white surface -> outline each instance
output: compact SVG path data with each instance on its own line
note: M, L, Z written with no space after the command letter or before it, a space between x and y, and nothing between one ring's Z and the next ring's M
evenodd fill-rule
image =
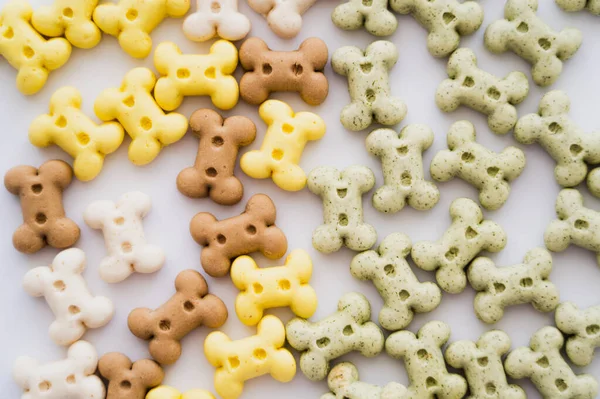
M289 249L302 248L309 251L315 264L312 283L320 299L315 320L333 312L341 295L354 289L367 295L372 304L374 321L383 303L372 284L352 279L348 266L354 253L346 249L331 255L322 255L311 247L311 233L322 221L321 200L306 189L296 193L282 192L271 180L255 181L236 171L247 189L242 203L232 207L217 206L208 199L195 200L184 197L176 190L175 179L180 170L194 164L198 140L189 134L182 141L166 148L150 166L136 167L127 160L128 137L117 153L109 156L100 176L88 184L76 181L65 192L66 214L77 222L83 231L77 246L87 253L88 265L84 275L93 294L109 296L117 306L114 319L105 327L88 332L84 337L95 345L99 354L119 350L135 360L148 356L147 343L131 335L126 325L127 314L136 306L157 307L173 294L175 275L185 268L199 269L200 248L188 233L188 224L195 212L211 211L220 219L239 214L253 193L270 194L278 208L277 223L288 236ZM51 93L65 85L72 85L83 91L83 110L91 116L95 97L105 88L119 86L126 71L139 65L153 68L151 57L139 62L122 51L113 37L105 36L99 46L90 50L74 50L71 60L61 69L52 73L46 86L39 94L26 98L15 89L15 71L5 62L0 60L0 123L3 141L0 147L0 174L19 164L37 165L51 158L71 159L58 148L38 149L30 144L27 137L28 126L35 117L46 112ZM49 264L58 251L49 247L32 256L18 253L11 245L12 232L22 223L18 199L5 190L0 190L2 266L0 272L1 331L0 386L3 398L17 398L22 393L11 377L13 362L20 355L30 355L44 362L64 358L67 349L55 346L46 332L54 317L42 298L29 297L21 287L22 276L32 267ZM485 116L464 108L452 114L442 114L433 102L437 86L446 76L446 60L435 60L426 50L426 32L410 16L399 16L399 30L390 38L399 48L400 58L391 75L392 92L406 101L409 111L405 123L428 123L436 133L433 146L424 154L427 166L437 151L446 147L445 136L451 122L465 118L477 124L478 141L497 151L516 142L511 136L497 137L488 129ZM106 254L102 234L87 227L82 218L85 206L97 199L115 200L132 189L150 194L153 208L143 222L148 242L162 247L166 253L166 267L152 275L134 275L122 283L110 285L100 280L97 267ZM527 250L542 245L545 226L555 217L554 202L559 189L553 178L554 161L537 145L524 147L528 162L524 172L512 185L511 197L501 210L484 214L503 226L509 235L506 250L491 256L501 267L521 262ZM565 66L563 75L553 87L544 90L533 85L528 99L518 108L520 115L535 111L542 94L551 89L565 89L573 102L571 115L585 131L599 130L600 56L600 19L587 13L565 14L550 0L541 0L540 15L554 27L576 26L583 30L585 44ZM324 117L329 130L322 140L307 145L301 164L305 171L327 164L341 168L354 164L371 166L377 178L376 188L382 185L381 164L364 149L365 132L345 132L338 120L341 108L349 102L346 79L333 73L329 64L325 70L330 83L330 95L322 107L309 107L295 94L276 94L272 97L289 101L296 111L313 111ZM493 327L477 320L472 307L474 291L468 287L461 295L444 294L439 308L430 314L418 315L408 328L414 332L428 320L440 319L452 326L452 340L477 339L481 333L495 327L505 330L513 339L513 347L527 344L532 333L544 325L553 324L553 314L539 314L528 304L507 309L504 319ZM364 199L366 221L376 226L380 239L395 231L407 233L413 241L438 239L450 223L448 208L452 200L463 195L477 200L477 191L458 179L441 185L441 202L429 212L418 212L408 208L390 217L377 212L370 204L371 191ZM319 2L304 15L304 26L299 36L291 40L278 39L268 28L265 20L241 1L240 8L253 22L251 35L263 38L273 49L294 50L305 38L315 35L325 39L331 53L342 45L365 46L376 39L365 31L342 32L329 21L336 0ZM561 300L571 300L583 307L600 304L600 272L593 253L573 247L555 256L551 279L560 288ZM200 387L212 391L214 370L203 356L203 341L210 329L200 327L183 340L183 355L175 365L166 368L166 382L182 390ZM483 29L502 15L503 1L482 1L485 11L485 25L473 36L462 41L478 54L479 66L501 77L518 68L530 77L529 65L511 53L495 57L483 48ZM267 376L247 382L243 398L318 397L327 390L326 382L312 383L300 371L290 384L281 384ZM369 360L355 354L338 359L354 361L363 380L383 385L392 380L408 384L402 363L384 354ZM235 340L255 332L237 320L233 306L237 291L228 277L219 279L207 278L211 291L223 299L231 312L223 330ZM186 39L181 30L183 19L168 19L152 35L155 47L161 40L174 40L185 52L205 53L211 43L197 44ZM266 129L254 107L241 102L229 115L247 115L257 123L258 135L251 148L259 148ZM208 98L187 98L179 111L188 116L197 108L211 106ZM600 210L600 201L582 188L588 207ZM584 370L600 378L600 358L596 360ZM528 381L520 380L532 399L540 396ZM433 280L433 274L414 269L421 280ZM273 312L287 321L292 313L286 309ZM261 266L283 264L256 257ZM52 0L36 0L34 6Z

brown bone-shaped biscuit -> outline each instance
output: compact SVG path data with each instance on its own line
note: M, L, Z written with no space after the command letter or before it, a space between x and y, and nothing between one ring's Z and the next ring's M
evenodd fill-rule
M4 183L7 190L13 194L18 195L20 199L24 223L16 230L13 236L13 245L18 251L26 253L35 253L47 245L60 249L70 247L79 239L80 229L72 220L66 217L62 200L62 192L71 183L73 175L72 169L66 162L59 160L52 160L43 164L37 169L32 166L18 166L9 170L4 177Z
M224 324L228 316L227 308L220 298L208 293L208 286L201 274L193 270L184 270L177 275L175 282L176 293L170 299L157 309L139 308L133 310L128 317L128 326L132 333L139 338L150 341L149 346L149 352L156 361L164 365L173 364L181 356L181 339L193 330L203 325L212 328L217 328Z
M242 77L240 83L240 95L246 102L256 105L260 104L267 100L271 92L284 91L292 91L299 92L303 101L310 105L319 105L325 100L328 94L328 82L323 70L328 60L328 50L326 45L321 39L313 37L303 41L297 51L272 51L262 39L254 37L245 41L239 50L239 56L242 67L247 71Z
M128 357L121 353L115 352L104 354L100 359L98 365L99 372L108 382L108 386L106 399L144 399L148 390L161 384L164 378L164 372L160 366L152 360L148 359L139 360L133 363Z
M234 217L219 221L210 213L199 213L194 216L190 224L190 232L195 241L204 247L201 254L201 264L205 271L212 277L221 277L227 274L231 266L231 259L258 251L270 259L278 259L285 255L287 248L287 240L283 232L275 225L276 213L275 205L267 195L257 194L250 198L243 213Z
M243 184L233 175L237 158L239 147L251 144L256 136L256 127L250 119L242 116L233 116L224 120L218 113L210 109L200 109L193 113L189 121L192 132L200 139L195 165L180 172L177 178L177 187L182 194L192 198L204 198L208 196L215 202L222 205L232 205L238 203L243 197Z

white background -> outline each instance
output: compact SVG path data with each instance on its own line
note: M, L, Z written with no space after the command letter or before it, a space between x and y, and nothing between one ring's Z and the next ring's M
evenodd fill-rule
M195 162L197 139L188 134L183 140L164 149L158 158L146 167L135 167L127 158L128 137L118 151L108 157L100 177L86 184L75 180L64 194L66 214L81 226L81 237L76 245L87 253L88 268L83 272L93 294L109 296L117 306L114 318L106 327L88 332L83 338L93 343L100 354L119 350L135 360L148 356L147 343L133 336L126 326L127 314L137 306L157 308L173 294L175 275L187 268L200 270L200 248L188 233L188 223L196 212L210 211L220 219L240 214L251 195L266 192L277 204L277 223L288 236L289 248L308 249L315 264L311 283L320 297L314 321L333 313L342 294L353 290L364 293L371 300L374 321L383 303L372 283L353 280L348 269L354 252L344 249L332 255L322 255L311 247L311 233L322 221L321 200L306 189L292 194L281 190L270 180L259 181L248 178L239 168L236 172L245 185L244 201L233 207L218 206L207 199L189 199L179 193L174 182L179 171ZM0 61L0 123L2 134L0 149L0 174L19 164L39 165L50 158L71 159L58 148L39 149L28 143L28 126L37 115L46 113L51 94L62 86L73 85L83 93L83 111L92 116L94 100L104 88L118 87L127 70L141 65L153 69L152 57L137 61L122 51L114 37L105 36L99 46L90 50L75 49L67 65L52 74L43 91L26 98L15 87L16 72L4 61ZM30 298L21 287L22 276L32 267L49 264L58 251L49 247L34 255L23 255L12 248L11 236L22 220L18 198L0 189L0 243L2 251L0 274L0 340L3 344L0 359L0 388L2 398L18 398L21 392L10 376L15 357L28 354L46 362L64 358L66 350L51 342L46 329L54 318L43 298ZM446 147L446 133L452 122L465 118L477 124L478 141L496 151L517 143L510 135L499 137L488 129L485 116L464 108L450 115L440 112L433 101L437 86L446 76L446 59L434 59L426 50L426 31L409 16L399 16L399 29L389 38L398 48L401 55L391 74L392 93L407 102L409 114L403 123L428 123L436 134L433 146L423 155L427 166L436 152ZM98 277L98 263L106 255L102 234L84 225L81 213L90 202L100 199L116 200L122 193L138 189L152 196L153 209L143 222L148 241L164 247L167 259L164 269L152 275L135 275L120 284L108 285ZM484 214L504 227L509 237L505 251L491 256L500 267L520 263L528 249L543 245L543 230L555 216L554 203L559 188L553 177L554 162L539 146L526 147L527 165L522 175L512 183L511 197L500 210ZM572 60L567 62L562 76L552 88L542 89L532 85L528 99L518 108L521 115L535 111L542 94L551 89L564 89L572 99L572 116L587 133L600 128L598 93L600 89L600 19L587 13L565 14L550 0L541 0L539 15L556 29L575 25L583 31L584 43ZM326 69L331 92L323 105L313 108L303 103L297 94L275 94L271 97L288 101L296 111L313 111L324 118L329 129L322 140L308 144L300 164L306 172L322 164L342 168L356 163L371 167L377 178L376 188L382 184L380 162L363 147L367 132L346 132L339 122L340 111L349 101L346 79L333 73L329 64ZM414 332L430 319L450 323L453 340L474 339L491 328L503 329L512 337L513 347L527 344L532 332L553 322L553 314L539 314L529 304L510 308L501 322L491 327L477 320L472 307L474 292L470 287L457 296L444 293L441 305L434 312L416 316L409 329ZM421 213L408 208L390 217L377 212L370 204L371 193L364 197L365 220L376 227L380 240L392 232L405 232L413 241L438 239L450 224L448 210L452 199L464 196L477 200L477 190L459 179L439 185L442 199L434 209ZM296 38L282 41L269 30L265 21L242 0L239 9L251 18L253 27L250 35L263 38L275 50L294 50L306 38L315 35L326 41L331 53L343 45L365 46L377 39L365 31L344 32L336 28L329 19L335 0L320 1L304 15L304 27ZM570 300L583 307L599 304L600 271L593 253L573 247L555 256L551 279L559 288L562 301ZM183 354L175 365L166 367L166 383L181 389L201 388L213 391L213 369L203 355L203 342L210 329L201 327L183 339ZM486 16L481 30L461 43L477 52L480 67L501 77L516 69L530 75L530 65L511 53L495 57L483 47L484 28L503 15L503 1L481 1ZM315 398L327 391L326 382L310 382L299 370L293 382L283 385L266 376L247 382L243 397L281 398L289 396ZM371 360L354 353L337 360L355 361L363 380L381 385L394 380L408 385L402 361L394 360L384 353ZM207 278L211 292L223 299L231 314L222 329L235 340L255 333L237 320L233 306L237 291L228 277L217 279ZM181 30L182 18L165 20L153 33L154 46L167 39L176 42L185 53L206 53L210 43L197 44L186 39ZM249 148L258 149L266 131L255 107L242 103L224 115L246 115L257 123L257 139ZM195 109L212 106L208 98L187 98L179 111L188 117ZM600 210L600 202L582 187L587 207ZM588 372L600 379L600 359L578 372ZM532 398L540 397L528 380L519 381ZM286 321L293 315L287 308L273 312ZM433 274L414 269L420 280L433 280ZM261 266L279 265L282 261L270 261L256 257ZM52 0L35 0L32 5L50 4Z

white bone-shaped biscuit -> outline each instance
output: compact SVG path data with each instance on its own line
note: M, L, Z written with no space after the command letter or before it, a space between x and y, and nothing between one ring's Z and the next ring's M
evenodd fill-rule
M373 206L381 212L394 213L403 209L406 203L417 210L429 210L438 203L440 194L436 186L431 182L425 180L424 174L422 153L432 145L434 137L432 130L425 125L413 124L405 127L398 133L390 129L378 129L370 133L366 140L367 151L381 159L384 181L384 185L376 190L372 198Z
M142 192L130 192L123 195L116 203L108 200L95 201L88 206L84 213L84 220L92 229L101 229L104 235L105 243L108 254L100 263L99 269L100 277L108 283L115 283L123 281L133 273L152 273L158 270L163 266L165 259L164 251L159 247L147 243L143 229L142 220L150 210L151 206L150 197Z
M13 368L13 378L24 391L20 399L104 399L106 394L104 383L95 374L98 362L97 352L91 344L85 341L77 341L69 347L66 358L58 361L40 364L38 360L27 356L22 356L17 359Z
M568 12L574 12L581 11L585 9L591 13L595 15L600 15L600 0L556 0L556 3L564 10Z
M430 172L433 179L442 182L448 181L455 177L462 179L475 187L479 190L479 200L483 207L489 210L497 210L507 201L510 193L510 182L521 174L525 166L525 154L519 148L511 146L506 148L500 153L496 153L477 143L475 128L472 123L465 121L459 121L452 125L448 134L447 139L449 149L438 152L431 162Z
M445 232L441 239L437 242L423 241L415 243L411 252L411 256L416 265L422 269L429 271L437 270L435 278L442 289L450 293L461 293L466 286L467 280L464 269L481 251L498 252L505 247L507 238L505 233L501 226L492 221L484 220L480 207L473 201L467 198L460 198L453 201L450 207L450 215L452 219L452 224Z
M360 0L350 0L337 6L332 13L331 18L333 23L338 27L344 30L356 30L364 26L367 31L376 36L388 36L392 34L396 31L398 24L397 19L393 13L388 10L388 0L372 0L368 1Z
M350 271L353 276L362 280L371 280L384 300L384 305L379 314L379 322L385 329L393 331L402 329L409 325L413 318L414 313L423 313L430 312L437 308L441 300L441 293L439 288L436 284L429 282L421 283L414 274L405 258L410 252L412 246L410 238L406 235L401 233L393 233L386 237L380 245L377 251L372 250L356 255L351 262Z
M310 172L308 178L308 189L323 199L323 215L324 223L315 230L312 238L313 246L321 252L326 253L336 252L344 245L353 251L363 251L371 248L377 240L377 234L374 227L364 222L363 215L362 195L370 190L375 182L374 174L370 169L364 166L355 165L347 168L341 172L333 167L319 167Z
M220 37L226 40L233 41L241 40L247 35L251 28L251 24L249 20L245 15L238 11L238 0L196 0L197 8L196 12L189 15L185 20L183 26L184 33L188 39L201 42L209 40L216 36Z
M302 27L302 16L317 0L248 0L249 6L255 11L265 17L271 30L281 38L288 39L295 37L300 31Z
M388 354L397 359L403 358L410 383L408 388L409 398L430 399L438 398L451 399L462 399L467 390L467 384L464 378L457 374L452 374L447 371L441 348L450 338L450 326L440 321L431 321L421 327L416 335L408 330L392 333L386 340L385 347Z
M587 366L592 362L594 355L595 348L600 347L600 307L599 305L588 308L584 310L580 309L573 302L566 302L559 305L555 314L555 321L558 328L565 334L570 336L567 341L566 346L566 352L570 360L575 364L579 366Z
M408 390L402 385L395 382L391 382L382 387L360 381L358 371L352 363L344 362L333 367L328 376L328 385L331 392L321 396L321 399L399 399L408 398Z
M510 352L505 361L504 366L507 375L516 379L529 378L544 398L561 399L568 399L572 398L585 399L596 398L598 391L598 383L594 377L588 374L576 375L561 355L560 350L565 342L562 333L554 327L546 326L537 331L530 340L530 347L521 347Z
M488 26L484 39L486 48L494 53L503 53L510 50L533 65L532 70L532 76L535 83L541 86L547 86L553 84L561 74L563 67L563 63L574 55L582 44L582 34L578 29L568 28L557 33L541 19L536 14L538 7L538 0L508 0L504 10L505 18L497 21Z
M374 357L382 351L384 344L384 337L378 326L370 321L371 315L371 305L365 296L359 293L351 292L342 296L338 303L337 312L318 322L312 322L299 318L295 318L288 322L286 329L288 343L296 350L302 352L300 359L300 368L309 379L315 381L324 379L328 374L330 367L330 361L352 351L359 351L363 356Z
M460 105L464 105L488 116L488 125L492 131L498 134L506 134L516 125L518 116L515 105L519 104L527 97L529 90L529 84L526 76L520 72L513 72L501 79L477 67L477 59L474 52L467 48L462 48L455 51L449 59L447 70L449 78L445 80L439 85L436 95L436 104L443 112L451 112L456 110Z

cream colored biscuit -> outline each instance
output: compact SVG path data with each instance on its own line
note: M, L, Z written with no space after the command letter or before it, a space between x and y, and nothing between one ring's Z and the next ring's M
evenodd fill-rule
M584 310L580 309L573 302L566 302L559 305L555 314L555 321L557 326L564 334L569 336L566 346L566 352L570 360L578 366L587 366L592 362L595 348L600 347L600 306L596 306L590 307Z

